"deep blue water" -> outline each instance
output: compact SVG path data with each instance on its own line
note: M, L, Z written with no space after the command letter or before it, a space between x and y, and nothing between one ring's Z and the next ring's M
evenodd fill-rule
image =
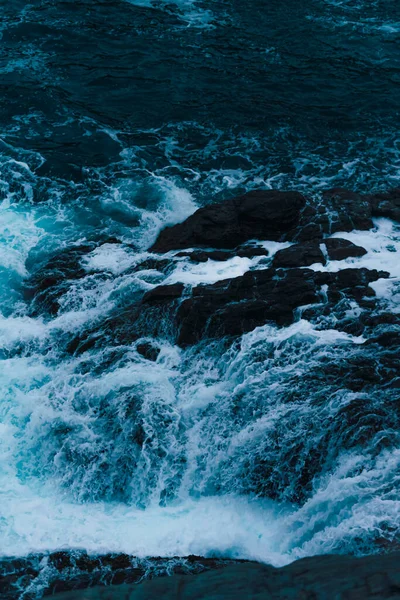
M400 526L397 493L400 451L393 420L376 422L374 436L389 430L390 443L377 449L377 437L366 445L346 445L339 435L304 495L298 493L299 477L291 455L312 456L327 425L352 398L349 390L302 387L301 377L327 360L342 361L359 341L328 330L318 331L302 320L283 332L269 325L243 337L241 348L218 345L181 351L166 336L158 341L162 350L156 364L145 362L132 343L116 349L105 334L102 346L75 357L64 350L73 335L113 317L144 292L167 278L153 269L139 274L132 270L163 226L184 219L199 206L255 188L293 188L316 197L325 189L341 185L357 191L385 190L400 185L400 4L395 0L220 0L171 2L142 0L1 0L0 9L0 345L1 486L5 501L0 501L0 552L9 556L63 548L84 548L91 552L124 551L139 555L221 554L282 564L302 555L332 552L375 552L377 539L391 542ZM27 290L33 273L59 251L92 244L79 263L85 274L68 282L55 313L32 311ZM394 253L400 246L398 227L383 221L375 232L357 238L369 251L366 266L391 268L392 277L399 277ZM239 261L219 272L216 265L178 269L167 277L192 283L241 274L247 267ZM379 289L395 314L399 309L398 294ZM378 394L397 394L376 389L365 400L375 416ZM296 384L303 402L287 403L287 393ZM260 465L268 465L270 480L260 484ZM137 443L138 422L147 436L147 444ZM321 397L329 393L330 402L321 408Z

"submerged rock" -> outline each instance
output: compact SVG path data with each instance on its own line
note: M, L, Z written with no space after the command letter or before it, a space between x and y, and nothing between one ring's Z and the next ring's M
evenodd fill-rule
M286 234L298 225L302 211L306 204L306 199L301 193L289 191L285 192L273 190L257 190L221 203L211 204L199 209L182 223L164 229L159 235L154 245L149 250L153 252L164 253L172 250L195 247L202 247L222 249L235 248L246 241L254 239L284 240Z
M46 263L38 268L28 282L25 289L25 295L27 299L31 301L30 311L32 315L36 315L42 312L46 312L52 315L56 315L60 307L59 300L64 293L68 290L72 281L80 279L87 274L81 264L81 259L95 248L94 244L85 244L60 251L52 256Z
M150 342L143 342L138 344L136 347L137 352L146 359L150 361L156 361L160 353L160 348Z

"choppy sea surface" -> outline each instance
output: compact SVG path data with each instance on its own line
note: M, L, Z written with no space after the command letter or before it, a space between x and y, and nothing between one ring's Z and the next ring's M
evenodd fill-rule
M181 221L201 206L255 188L295 189L317 198L323 190L340 185L357 191L385 190L400 185L400 4L395 0L220 0L167 2L163 0L12 0L0 3L0 553L11 557L60 549L84 549L91 553L124 552L138 556L205 555L255 559L281 566L301 556L333 552L368 553L396 538L400 522L399 485L400 445L398 426L399 390L374 388L358 393L323 379L326 361L342 366L363 339L327 328L319 331L302 319L284 330L268 325L247 334L233 347L217 342L181 350L166 335L156 340L161 351L155 363L137 353L136 342L118 345L105 333L101 344L76 355L66 350L75 334L118 317L130 302L161 282L200 283L243 274L250 266L249 258L197 265L179 262L168 275L153 269L134 271L163 226ZM376 293L394 314L400 311L399 270L400 230L394 222L378 220L374 231L349 233L345 236L366 248L369 254L349 263L391 271L390 284L376 284ZM59 252L91 246L78 265L82 275L68 279L55 311L32 310L28 289L34 273ZM367 436L346 435L361 427L359 417L343 422L343 407L365 404ZM320 373L319 384L306 382L309 372ZM304 471L312 472L311 483L302 485Z

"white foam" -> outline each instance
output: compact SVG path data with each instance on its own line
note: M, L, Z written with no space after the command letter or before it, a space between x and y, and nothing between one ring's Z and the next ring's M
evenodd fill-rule
M106 271L116 275L120 274L138 262L138 256L131 251L119 244L114 244L106 243L97 248L85 257L82 262L87 271Z
M319 263L309 267L317 271L337 272L346 268L366 268L389 272L390 278L381 278L369 285L375 290L378 298L388 301L395 312L400 311L400 227L389 219L374 219L374 229L366 231L338 232L331 237L346 239L365 249L368 253L361 257L351 257L341 261L330 261L324 266Z
M195 264L188 261L179 261L175 269L171 275L166 278L164 284L172 284L177 282L181 282L187 285L208 284L214 283L220 280L240 276L247 272L252 264L252 260L247 258L234 257L226 261L217 261L209 259L206 263Z
M337 551L338 543L351 544L352 539L382 532L387 521L394 529L400 526L400 503L395 494L381 500L377 492L384 481L394 485L400 462L399 451L389 452L365 468L365 456L350 455L344 458L337 470L326 478L304 506L298 509L269 501L230 495L190 499L164 507L154 505L142 510L122 504L102 503L75 504L48 493L46 489L34 489L16 482L9 471L1 478L1 530L0 554L22 556L30 553L65 549L81 549L91 553L123 552L142 558L154 556L166 557L194 555L242 558L282 566L300 557ZM7 449L3 450L3 459L7 454ZM359 475L353 475L358 468Z
M36 319L25 316L23 317L11 317L5 318L0 313L0 347L7 348L15 344L20 342L24 343L35 339L42 340L47 336L48 329L41 319Z
M158 175L153 175L152 179L152 183L158 187L162 193L163 201L158 207L156 211L152 211L143 209L141 212L141 232L139 244L142 249L148 248L155 240L159 232L163 227L172 225L183 221L194 212L198 207L195 203L189 191L177 185L169 179Z
M277 510L270 502L253 502L247 498L224 497L213 497L187 501L177 505L164 508L157 506L149 507L144 511L123 505L114 504L72 504L51 496L43 497L36 495L25 486L18 486L13 489L2 489L2 518L7 527L3 532L0 553L4 555L24 555L34 552L62 549L84 549L91 553L124 552L140 557L159 556L169 557L193 554L205 556L227 556L254 559L281 565L289 561L275 549L279 544L279 523L274 516Z
M13 271L21 277L27 276L27 272L25 266L25 262L30 250L36 246L43 235L44 231L36 222L37 218L35 214L29 210L23 209L17 209L13 206L11 206L9 200L5 200L0 205L0 267Z
M291 243L265 241L258 244L268 251L268 256L256 256L252 258L235 256L225 261L217 261L210 258L205 263L198 263L192 262L187 258L176 260L174 271L167 277L163 283L170 284L180 282L188 285L211 284L221 280L238 277L243 275L252 268L258 268L260 269L269 267L274 254L279 250L291 246ZM172 258L176 252L170 252L169 255ZM188 249L189 252L194 249Z
M150 364L137 356L132 348L131 360L98 375L80 372L77 366L85 357L64 361L61 369L44 361L40 355L29 358L19 357L6 361L0 379L1 389L5 391L2 406L3 425L0 431L0 533L0 554L18 555L51 550L80 548L92 553L124 552L141 557L186 555L221 556L259 560L279 566L303 555L330 551L345 539L350 546L353 534L367 534L382 527L385 519L396 523L398 507L394 499L379 507L379 485L394 478L398 457L388 452L383 464L370 462L368 478L354 476L354 462L365 464L364 458L350 457L325 480L317 481L311 499L300 509L230 493L216 497L205 494L207 482L221 469L221 485L239 485L235 478L236 466L266 441L277 425L295 410L301 421L309 407L275 402L274 385L285 383L273 373L301 373L302 362L311 348L324 351L334 344L358 344L364 341L342 332L315 330L309 322L302 320L287 328L261 327L242 337L241 349L231 356L225 368L217 364L211 348L202 356L189 363L183 352L165 344L156 363ZM63 492L51 476L46 483L26 466L27 452L36 456L32 470L47 468L53 426L80 427L74 450L95 444L99 433L90 426L98 417L92 411L81 413L74 408L84 401L115 392L115 403L108 402L111 412L124 410L120 393L125 389L140 390L143 414L157 433L159 449L168 446L169 458L163 463L158 481L152 483L154 500L143 511L129 504L72 501L69 488ZM172 459L184 450L186 469L176 500L166 507L159 506L160 490L176 471ZM293 342L296 354L286 365L276 366L266 357L264 363L251 361L251 352L274 340L277 358L283 342ZM247 395L249 418L242 423L232 420L232 398ZM143 466L138 465L131 484L133 489L147 483L142 478L151 477L151 456L144 453ZM177 427L161 429L156 416L164 410ZM178 438L180 428L186 429L184 438ZM54 455L55 470L60 456ZM204 496L196 500L193 491ZM61 473L67 467L60 461ZM74 476L75 465L69 464ZM163 437L171 429L171 437Z

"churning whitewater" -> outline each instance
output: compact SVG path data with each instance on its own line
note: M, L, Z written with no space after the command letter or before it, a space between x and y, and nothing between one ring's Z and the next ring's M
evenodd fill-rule
M303 556L330 553L370 554L388 550L399 541L400 414L399 410L400 260L399 192L386 193L400 186L399 94L399 10L393 3L313 0L306 4L253 0L158 2L143 0L67 0L61 3L34 0L1 6L0 217L0 552L3 563L28 556L44 570L50 552L124 553L139 559L196 556L255 560L281 566ZM304 203L289 226L278 234L245 236L229 246L204 241L151 250L167 227L190 224L198 209L221 205L219 220L233 197L244 203L254 190L295 190ZM18 592L39 598L47 586L45 575L18 580ZM253 301L276 287L279 301L272 295L273 314ZM290 296L288 310L279 315L279 303ZM235 227L221 221L221 238ZM241 303L228 295L236 285Z
M54 317L17 302L14 311L1 318L2 359L2 546L9 556L62 549L84 549L91 553L124 552L140 557L197 555L248 558L280 565L301 556L336 551L373 551L376 538L390 537L398 525L397 475L400 449L376 445L383 434L394 444L398 434L383 427L397 421L397 415L374 415L375 396L393 393L375 387L368 393L356 393L323 376L324 365L339 369L367 341L361 336L338 331L332 326L316 327L299 315L294 324L284 328L266 324L243 336L239 344L211 341L184 350L171 343L167 322L164 334L155 339L145 336L127 344L108 343L107 323L117 328L117 311L160 284L183 282L189 287L241 275L250 269L267 268L277 251L291 245L287 243L265 242L270 255L194 264L173 252L166 276L154 267L135 270L155 256L132 248L129 244L105 241L78 259L79 278L67 280ZM389 268L391 277L373 282L377 296L395 313L399 313L399 228L387 219L378 219L372 232L335 233L369 249L363 257L312 265L315 270L335 271L350 267ZM16 252L7 274L24 276L29 252L48 234L37 216L15 212L12 224L15 239L22 239L21 231L30 231ZM340 438L360 426L359 418L340 427L347 408L361 404L372 439L353 448ZM309 486L302 468L330 426L333 439ZM100 346L75 354L65 351L72 339L100 323ZM155 343L156 361L149 360L138 351L145 342ZM320 376L321 382L306 383L311 370ZM355 318L360 309L355 302L348 315ZM2 215L11 215L10 207L3 207ZM82 246L68 245L69 252ZM49 290L41 301L48 303Z

